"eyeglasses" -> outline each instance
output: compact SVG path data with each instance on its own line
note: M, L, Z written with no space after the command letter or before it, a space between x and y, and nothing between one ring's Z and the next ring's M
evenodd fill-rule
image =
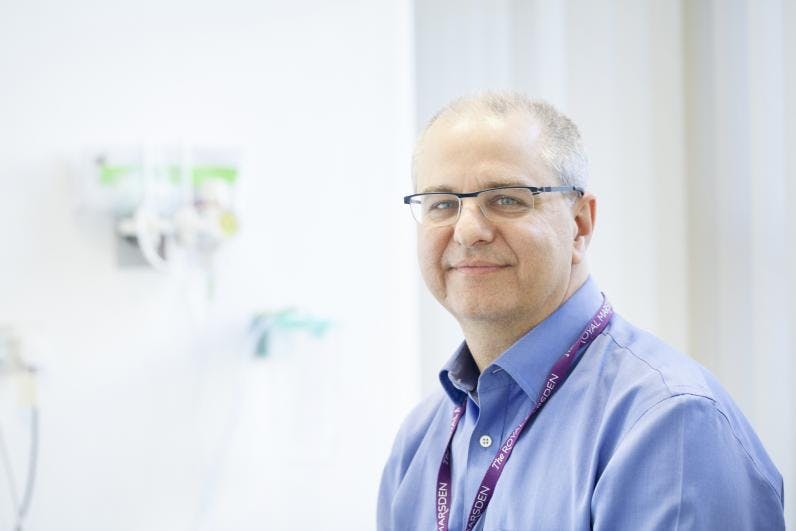
M427 227L438 227L452 225L458 221L461 211L463 198L475 198L483 215L488 219L495 222L501 222L515 220L527 215L533 210L535 196L550 192L575 192L583 197L584 189L575 186L529 187L519 186L507 186L487 189L469 193L435 192L415 194L404 197L404 204L408 204L415 220L421 225Z

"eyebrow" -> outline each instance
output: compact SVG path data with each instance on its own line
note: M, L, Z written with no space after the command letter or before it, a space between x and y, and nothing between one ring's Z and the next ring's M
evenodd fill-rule
M502 187L519 186L523 187L528 186L528 184L515 179L507 179L505 180L494 180L484 183L484 189L498 188ZM437 192L446 193L451 193L455 191L453 188L445 185L438 185L436 186L431 186L424 189L422 193L433 193Z

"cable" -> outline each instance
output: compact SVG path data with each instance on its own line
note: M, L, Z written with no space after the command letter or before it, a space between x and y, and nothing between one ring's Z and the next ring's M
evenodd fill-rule
M16 528L16 531L23 531L23 519L26 517L31 505L34 489L38 455L39 439L39 415L38 408L33 406L31 412L31 430L30 449L28 467L28 474L22 502L19 506Z
M30 427L31 431L30 440L30 448L28 464L28 471L25 488L21 502L20 502L16 488L16 481L14 477L9 456L2 430L0 428L0 452L9 485L14 511L16 515L15 531L23 531L23 522L27 515L31 505L33 496L35 481L35 475L37 466L39 442L39 416L38 409L34 406L31 411L31 420Z
M6 472L6 476L9 484L9 490L14 512L17 512L19 505L18 495L16 489L16 480L15 480L2 429L0 425L0 457L2 457L3 467Z
M226 394L229 400L225 409L226 417L222 420L223 425L217 440L210 450L211 458L206 460L203 464L204 471L202 483L196 508L188 530L197 531L206 527L208 519L212 517L211 511L217 501L219 488L225 472L230 449L235 440L239 425L243 400L243 391L245 384L241 382L244 370L250 361L248 355L249 349L248 344L249 340L248 336L243 335L241 340L233 351L237 354L232 371L232 385L228 382L222 382L223 387L231 386L231 392ZM202 387L202 392L207 393L206 387Z

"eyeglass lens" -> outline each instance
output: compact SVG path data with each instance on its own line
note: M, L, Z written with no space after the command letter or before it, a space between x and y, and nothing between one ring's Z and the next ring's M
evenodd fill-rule
M475 198L484 216L493 221L504 221L518 218L527 214L533 209L534 199L533 193L525 188L502 188L483 192ZM423 225L438 226L446 225L455 223L458 218L461 206L460 198L451 194L429 194L413 198L411 202L412 213L416 220Z

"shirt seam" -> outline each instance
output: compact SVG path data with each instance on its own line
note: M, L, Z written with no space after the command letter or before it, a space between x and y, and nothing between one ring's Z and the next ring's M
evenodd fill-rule
M659 369L653 366L645 359L637 354L627 345L622 344L612 335L610 331L603 332L619 347L626 351L639 361L645 364L648 368L656 373L664 386L671 396L678 396L681 394L692 394L695 396L702 396L710 400L714 399L706 394L701 394L694 392L677 392L668 383ZM694 389L690 386L686 387L690 389Z
M716 402L713 400L713 408L724 420L737 444L743 451L746 457L752 465L755 471L758 475L769 487L777 500L782 500L776 488L765 474L760 470L756 461L751 455L741 440L740 440L732 426L729 419L723 411L717 407Z

